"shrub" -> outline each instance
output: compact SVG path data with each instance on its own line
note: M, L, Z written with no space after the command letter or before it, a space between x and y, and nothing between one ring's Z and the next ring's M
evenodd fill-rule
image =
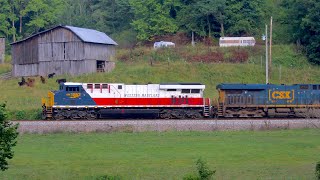
M215 173L217 171L213 170L210 170L209 167L208 167L206 162L201 159L198 159L197 164L196 162L197 166L197 169L201 180L207 180L211 178Z
M248 52L244 50L238 49L240 50L233 50L232 52L232 56L230 58L230 62L234 63L238 63L241 62L239 63L246 62L248 60L249 56Z
M14 125L7 119L7 113L6 104L4 103L5 104L0 104L0 152L0 170L4 171L8 169L8 164L7 160L13 158L14 154L12 148L17 145L15 144L17 143L16 139L18 135L17 128L18 130L18 124Z
M183 177L183 180L201 180L199 176L195 175L185 175L187 176Z
M110 175L105 175L101 176L95 179L98 180L121 180L121 177L117 175L116 176Z
M317 162L315 170L316 179L319 180L320 180L320 161L318 162Z
M21 111L17 111L16 114L16 118L17 120L21 120L26 119L26 117L27 113L23 110L19 110Z
M199 158L196 163L198 174L199 175L188 175L183 178L185 180L207 180L212 179L212 177L215 173L217 171L213 170L210 170L209 167L208 167L206 162L200 158Z

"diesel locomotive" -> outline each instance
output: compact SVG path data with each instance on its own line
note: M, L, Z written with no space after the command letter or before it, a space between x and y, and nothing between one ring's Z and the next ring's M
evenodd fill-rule
M42 99L43 114L43 119L89 119L123 117L149 117L165 119L196 119L203 118L264 117L274 117L278 116L291 117L314 117L320 115L320 84L303 84L285 85L263 84L221 84L217 85L217 89L219 97L212 101L204 96L205 85L198 83L178 83L135 85L129 85L121 83L77 83L67 82L60 84L59 91L48 91L48 97Z
M122 116L133 116L142 117L140 116L157 117L166 119L177 118L175 119L190 118L192 119L210 116L211 106L210 99L203 96L205 85L198 83L182 83L160 84L134 85L129 85L121 83L75 83L68 82L60 84L59 90L48 92L48 97L42 99L43 111L43 118L64 119L89 119L104 118Z

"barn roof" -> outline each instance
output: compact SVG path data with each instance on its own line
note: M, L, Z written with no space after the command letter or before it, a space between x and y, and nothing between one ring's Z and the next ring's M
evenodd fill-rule
M44 33L55 29L58 28L64 28L69 30L75 34L77 36L84 42L91 43L105 44L112 45L118 45L117 43L104 33L96 30L84 28L69 26L64 26L60 25L50 29L40 32L24 39L13 43L11 45L19 43L27 40Z

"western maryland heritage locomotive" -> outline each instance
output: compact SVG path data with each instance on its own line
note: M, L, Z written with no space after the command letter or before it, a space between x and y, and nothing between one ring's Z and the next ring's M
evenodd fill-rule
M198 118L210 116L210 99L203 96L205 85L198 83L186 83L164 84L130 85L115 83L68 83L60 84L60 89L57 91L50 91L47 98L42 99L43 109L43 118L65 119L69 118L74 119L85 119L106 118L122 115L151 116L157 116L166 119L175 118L179 119L184 118Z
M43 112L43 119L85 119L110 118L123 116L136 117L140 117L144 116L165 119L191 119L215 117L273 117L277 116L296 117L302 117L315 116L319 113L320 103L320 85L316 84L276 85L272 84L219 84L217 88L219 96L217 100L212 101L204 96L205 85L198 83L182 83L160 84L134 85L128 85L120 83L75 83L68 82L60 84L59 90L55 91L50 91L47 98L42 98Z

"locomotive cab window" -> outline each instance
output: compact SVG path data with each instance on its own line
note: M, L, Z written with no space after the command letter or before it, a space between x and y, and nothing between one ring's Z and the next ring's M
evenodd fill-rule
M191 93L200 93L200 89L193 89L192 88Z
M305 90L309 89L308 85L300 85L300 89L307 89Z
M313 85L313 90L317 90L317 85Z
M94 87L95 85L95 89L100 89L100 84L95 84Z
M108 89L108 84L102 84L102 89Z
M87 84L87 89L92 89L93 88L93 84Z
M181 93L190 93L190 89L182 89Z
M118 85L118 89L122 89L122 85Z
M79 87L71 87L67 86L66 89L66 91L71 92L79 92Z

